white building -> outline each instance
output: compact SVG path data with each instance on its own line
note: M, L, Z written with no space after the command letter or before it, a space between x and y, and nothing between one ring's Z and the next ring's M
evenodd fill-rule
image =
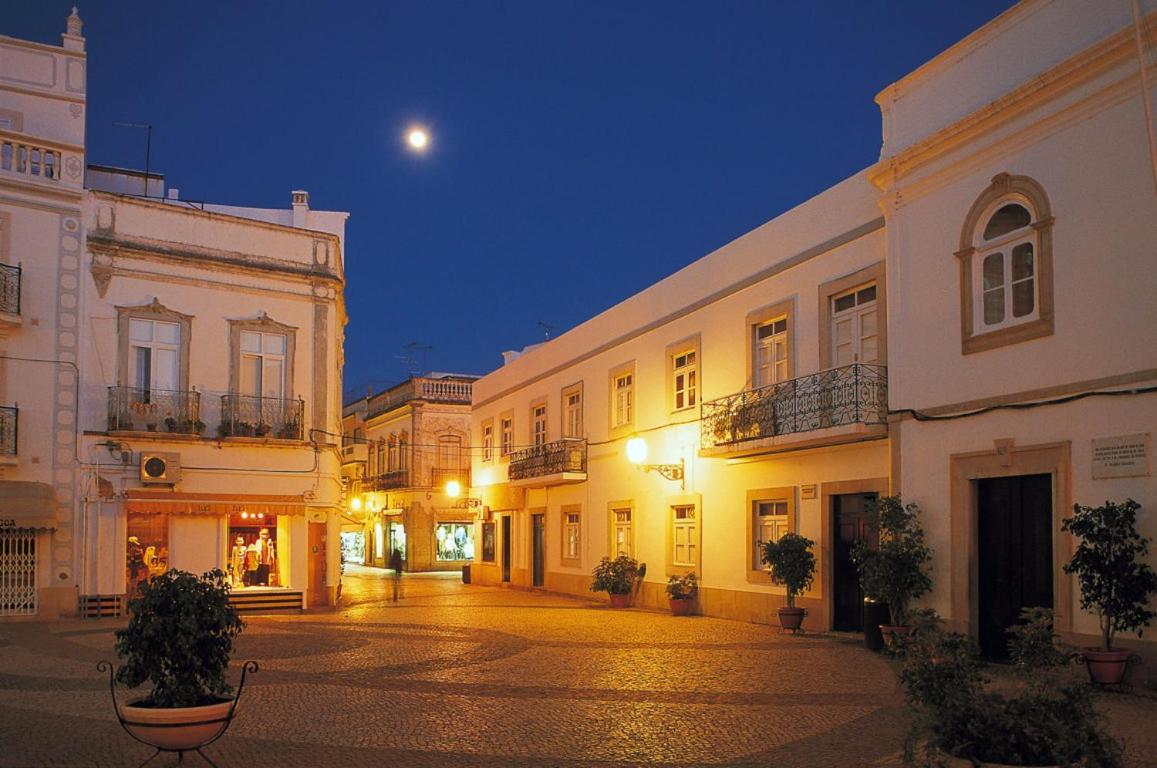
M1088 644L1097 622L1079 609L1079 591L1061 568L1075 545L1059 528L1072 506L1132 497L1143 505L1142 534L1157 536L1157 483L1153 480L1151 435L1157 425L1157 308L1157 194L1140 77L1142 60L1153 78L1157 12L1148 7L1136 29L1128 3L1026 0L880 93L885 143L878 163L550 342L513 356L474 385L475 494L483 500L476 568L479 578L588 595L591 569L602 556L624 551L649 565L641 601L658 606L667 576L693 569L701 578L703 613L768 622L783 599L755 562L754 542L794 529L817 542L818 574L805 600L810 628L856 628L859 597L846 549L862 529L865 500L891 490L922 506L935 558L933 592L926 601L996 654L1021 605L1051 605L1067 638ZM632 435L645 438L653 471L640 471L623 456ZM1148 46L1139 57L1136 32Z
M22 261L20 312L6 312L0 393L6 404L19 402L19 437L6 462L0 493L3 509L2 583L21 585L31 577L39 587L36 603L5 597L0 613L95 614L117 611L140 578L167 568L230 570L238 603L291 609L335 603L339 586L340 435L345 213L310 210L307 193L295 190L290 209L271 210L185 202L165 193L163 176L93 166L84 189L84 62L80 20L73 14L62 48L2 38L5 65L0 116L5 122L0 188L3 262ZM4 410L5 435L14 418Z

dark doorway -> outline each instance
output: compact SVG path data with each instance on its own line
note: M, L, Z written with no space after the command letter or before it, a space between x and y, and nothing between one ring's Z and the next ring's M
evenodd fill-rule
M1008 658L1007 627L1018 622L1021 609L1025 607L1053 607L1052 554L1052 493L1051 474L982 479L977 482L978 639L983 655L996 659Z
M532 585L538 587L544 586L545 544L544 514L533 514L532 519L532 552L533 556L532 567Z
M512 543L511 532L511 515L504 515L502 518L502 527L501 531L502 539L501 547L502 555L502 582L509 582L511 579L511 547Z
M869 524L868 505L878 497L874 492L853 494L835 495L831 497L834 538L832 573L833 629L840 631L863 631L863 593L860 587L857 569L851 559L851 547L857 540L866 539L874 547L877 542L876 533Z

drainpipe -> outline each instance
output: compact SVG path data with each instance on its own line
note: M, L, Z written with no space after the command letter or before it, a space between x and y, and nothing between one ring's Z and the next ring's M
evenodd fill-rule
M1131 0L1134 23L1134 34L1139 64L1143 106L1145 111L1147 137L1151 161L1151 168L1156 192L1157 190L1157 140L1154 133L1154 124L1146 62L1144 52L1145 48L1142 36L1141 19L1138 0Z

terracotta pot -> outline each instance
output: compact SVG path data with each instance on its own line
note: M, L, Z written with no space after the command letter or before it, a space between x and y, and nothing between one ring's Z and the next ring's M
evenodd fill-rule
M907 625L887 625L881 624L879 627L886 647L894 648L897 636L903 636L908 634L912 631L912 627Z
M781 628L786 630L797 631L800 629L805 613L804 609L796 607L792 608L786 607L782 607L778 609L778 616Z
M673 616L685 616L690 615L693 601L689 598L683 598L679 599L673 598L669 598L669 604Z
M969 760L947 755L944 763L947 768L975 768L976 764ZM1012 764L981 762L979 764L980 768L1013 768ZM1059 768L1054 765L1052 766L1038 766L1034 768Z
M1117 685L1123 681L1129 657L1131 651L1120 649L1106 650L1086 648L1082 652L1091 680L1095 683L1106 685Z
M631 595L629 594L610 594L610 603L612 608L626 608L630 607Z
M217 703L195 707L175 708L162 708L125 705L121 709L125 727L131 734L143 742L159 749L170 751L182 751L193 750L210 742L221 734L228 726L228 716L234 699L230 698Z

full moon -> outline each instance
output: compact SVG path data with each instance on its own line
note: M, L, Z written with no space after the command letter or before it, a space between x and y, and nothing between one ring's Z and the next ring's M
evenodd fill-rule
M427 148L430 139L429 135L425 129L418 127L412 127L407 132L406 139L408 144L411 149L419 152L423 151Z

